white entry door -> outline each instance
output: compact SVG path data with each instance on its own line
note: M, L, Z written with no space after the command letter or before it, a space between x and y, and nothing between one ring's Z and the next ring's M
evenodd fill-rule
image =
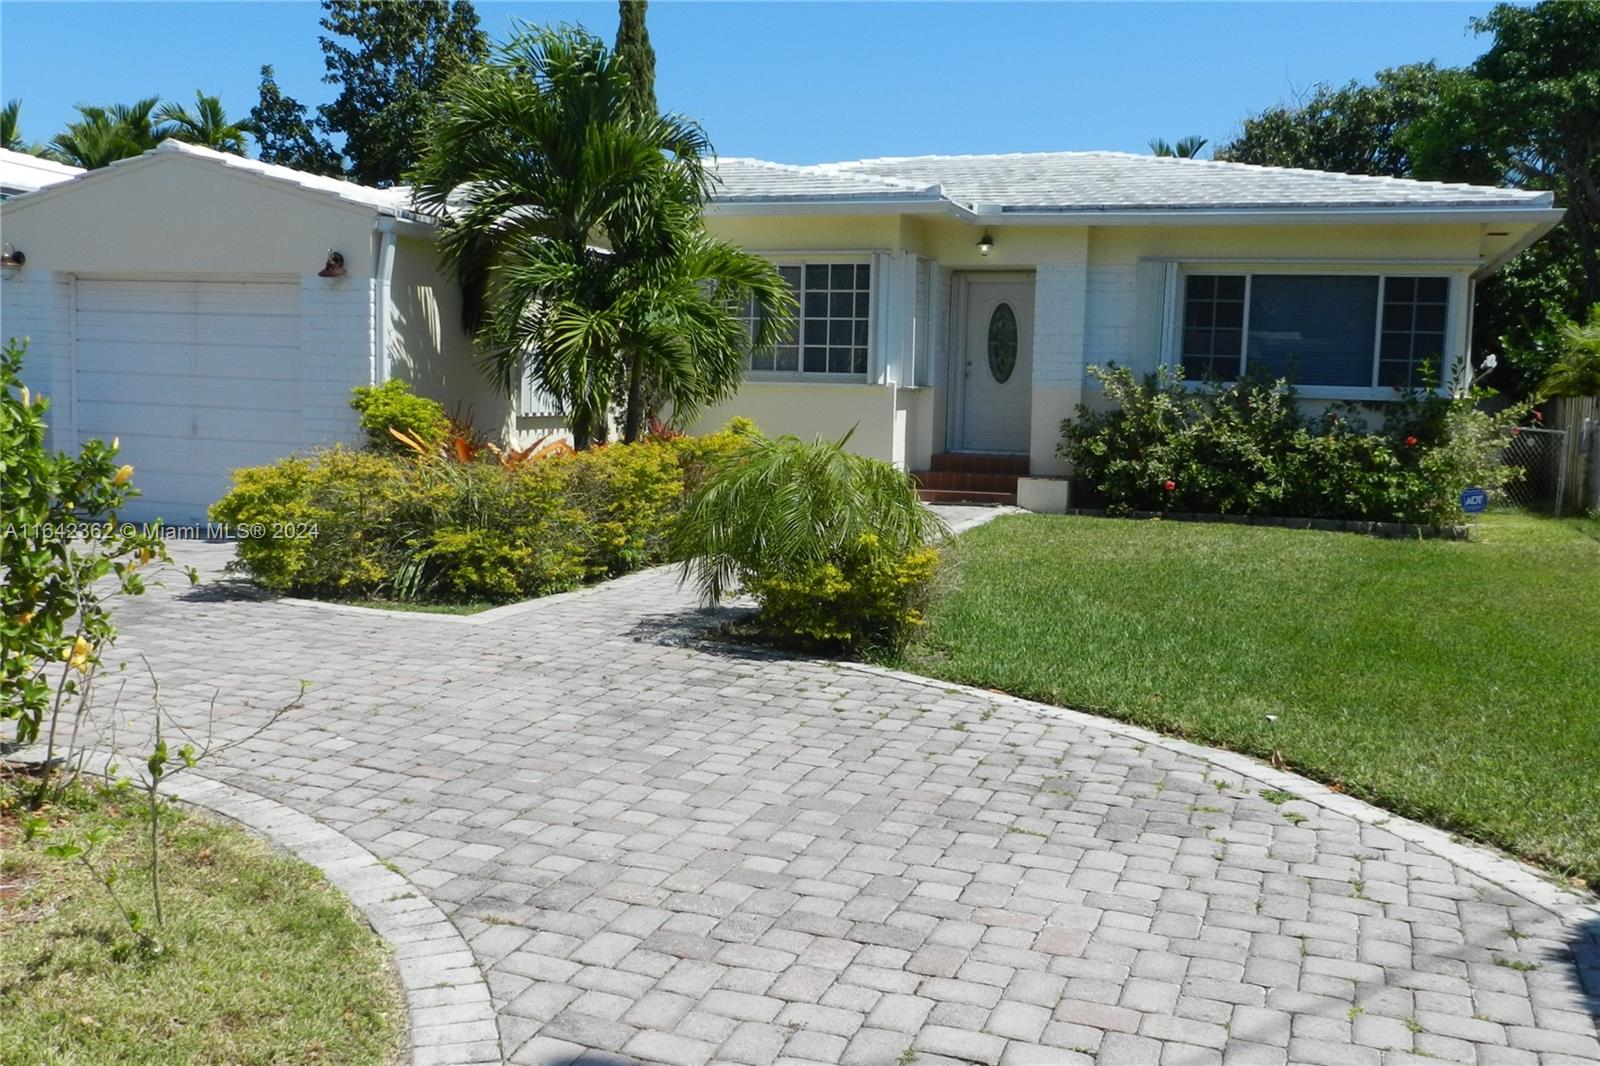
M962 450L1026 454L1030 446L1034 276L969 274L964 277L963 357L956 367L963 377L958 384L961 397L960 437Z

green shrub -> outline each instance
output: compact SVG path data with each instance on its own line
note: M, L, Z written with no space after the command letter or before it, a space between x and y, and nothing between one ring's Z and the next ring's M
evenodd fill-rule
M258 584L272 591L290 593L352 595L384 588L405 561L408 553L389 533L399 527L402 514L427 508L424 486L416 477L416 465L398 457L336 447L304 457L293 457L265 466L236 470L232 490L209 509L211 520L228 524L239 538L236 544L236 561Z
M233 489L210 510L213 520L229 523L240 535L236 564L264 587L277 592L342 598L383 597L402 600L505 601L570 589L588 581L668 561L670 533L682 506L686 480L703 480L707 468L740 445L742 428L701 437L653 440L520 463L472 462L337 448L236 472Z
M758 600L758 622L769 636L792 643L846 649L902 646L920 623L939 559L928 543L943 532L942 522L918 501L912 478L889 464L848 452L844 441L806 441L790 436L772 439L745 431L736 446L715 462L708 480L690 497L674 533L674 550L709 602L720 600L738 582Z
M450 420L442 405L431 399L414 395L410 385L398 379L391 379L379 387L363 386L354 388L350 406L358 412L361 427L366 434L371 448L382 453L410 452L408 448L393 436L391 429L413 435L431 450L443 444L450 434Z
M870 647L898 651L923 624L941 560L938 550L924 545L899 554L883 551L873 534L865 534L839 560L813 564L795 572L759 574L746 578L745 589L760 602L762 623L767 633L795 645L830 648Z
M1372 433L1353 405L1332 405L1320 418L1304 419L1299 415L1295 391L1286 381L1252 380L1195 389L1183 383L1181 370L1164 370L1138 382L1125 367L1090 369L1101 380L1110 410L1092 411L1080 404L1077 418L1063 423L1062 457L1072 462L1075 477L1104 498L1109 509L1437 523L1458 521L1460 491L1470 485L1494 490L1513 475L1499 460L1507 430L1525 411L1514 407L1493 417L1477 409L1474 399L1444 397L1431 390L1409 390L1383 406L1385 429Z

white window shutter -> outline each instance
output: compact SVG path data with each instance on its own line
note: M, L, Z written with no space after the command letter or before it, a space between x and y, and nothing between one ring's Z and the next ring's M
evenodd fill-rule
M1135 272L1135 309L1133 367L1136 371L1144 372L1171 360L1175 308L1176 263L1171 260L1139 260Z

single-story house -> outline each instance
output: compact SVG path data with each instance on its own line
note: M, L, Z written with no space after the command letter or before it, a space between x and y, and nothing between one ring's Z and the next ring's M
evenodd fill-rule
M1421 365L1465 373L1475 284L1546 233L1562 217L1549 193L1105 152L890 158L807 166L724 158L715 169L722 185L707 214L712 232L777 261L801 301L800 321L788 344L755 356L740 394L702 417L701 429L740 413L770 432L839 435L853 428L852 446L920 472L929 487L1008 494L1018 473L1045 477L1069 472L1057 455L1061 421L1099 397L1088 367L1113 361L1141 373L1180 364L1189 378L1233 379L1248 367L1293 374L1302 396L1315 401L1393 399L1395 385L1416 381ZM1064 485L1024 482L1024 502L1064 504Z
M1088 367L1112 361L1145 372L1165 363L1226 380L1251 367L1293 372L1305 398L1384 400L1423 366L1460 367L1468 350L1474 285L1549 230L1562 217L1550 194L1094 151L1014 155L902 158L807 166L721 158L707 220L713 232L774 260L797 294L801 314L788 343L755 355L739 394L701 415L696 430L746 415L770 433L852 435L851 447L924 474L927 487L1000 500L1020 488L1025 504L1061 507L1067 470L1056 454L1062 420L1099 396ZM229 471L319 444L360 439L349 390L397 377L510 440L560 427L553 403L529 389L509 401L486 385L459 324L459 293L437 265L434 221L414 209L407 189L375 189L169 141L149 153L88 173L69 174L0 205L0 238L26 260L0 273L0 336L29 336L28 383L53 398L52 441L63 449L91 436L119 437L144 495L128 517L194 521L227 488Z
M268 462L309 446L362 440L350 401L352 388L400 378L493 435L511 439L561 426L546 398L528 393L513 402L498 394L480 373L460 324L458 288L438 270L433 221L412 209L409 190L371 188L168 140L150 152L25 193L0 204L0 237L25 257L22 265L0 272L0 339L29 338L24 380L51 398L51 444L65 450L90 437L118 438L142 494L124 517L180 523L204 521L207 506L227 490L232 469Z

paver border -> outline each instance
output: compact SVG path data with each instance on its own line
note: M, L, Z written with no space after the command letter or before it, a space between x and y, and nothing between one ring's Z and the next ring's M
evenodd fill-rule
M234 822L320 870L392 948L396 971L406 999L408 1060L414 1066L499 1066L503 1063L498 1022L487 982L466 940L423 890L386 865L358 842L291 806L196 772L171 779L163 786L163 796ZM85 775L103 775L111 758L101 752L86 760Z
M1600 921L1600 900L1553 882L1554 875L1485 846L1460 841L1450 833L1336 791L1308 777L1280 769L1243 753L1197 744L1114 719L996 691L871 664L839 660L838 667L946 692L954 691L1005 706L1122 736L1211 764L1272 787L1290 791L1305 802L1394 835L1528 900L1570 922Z

